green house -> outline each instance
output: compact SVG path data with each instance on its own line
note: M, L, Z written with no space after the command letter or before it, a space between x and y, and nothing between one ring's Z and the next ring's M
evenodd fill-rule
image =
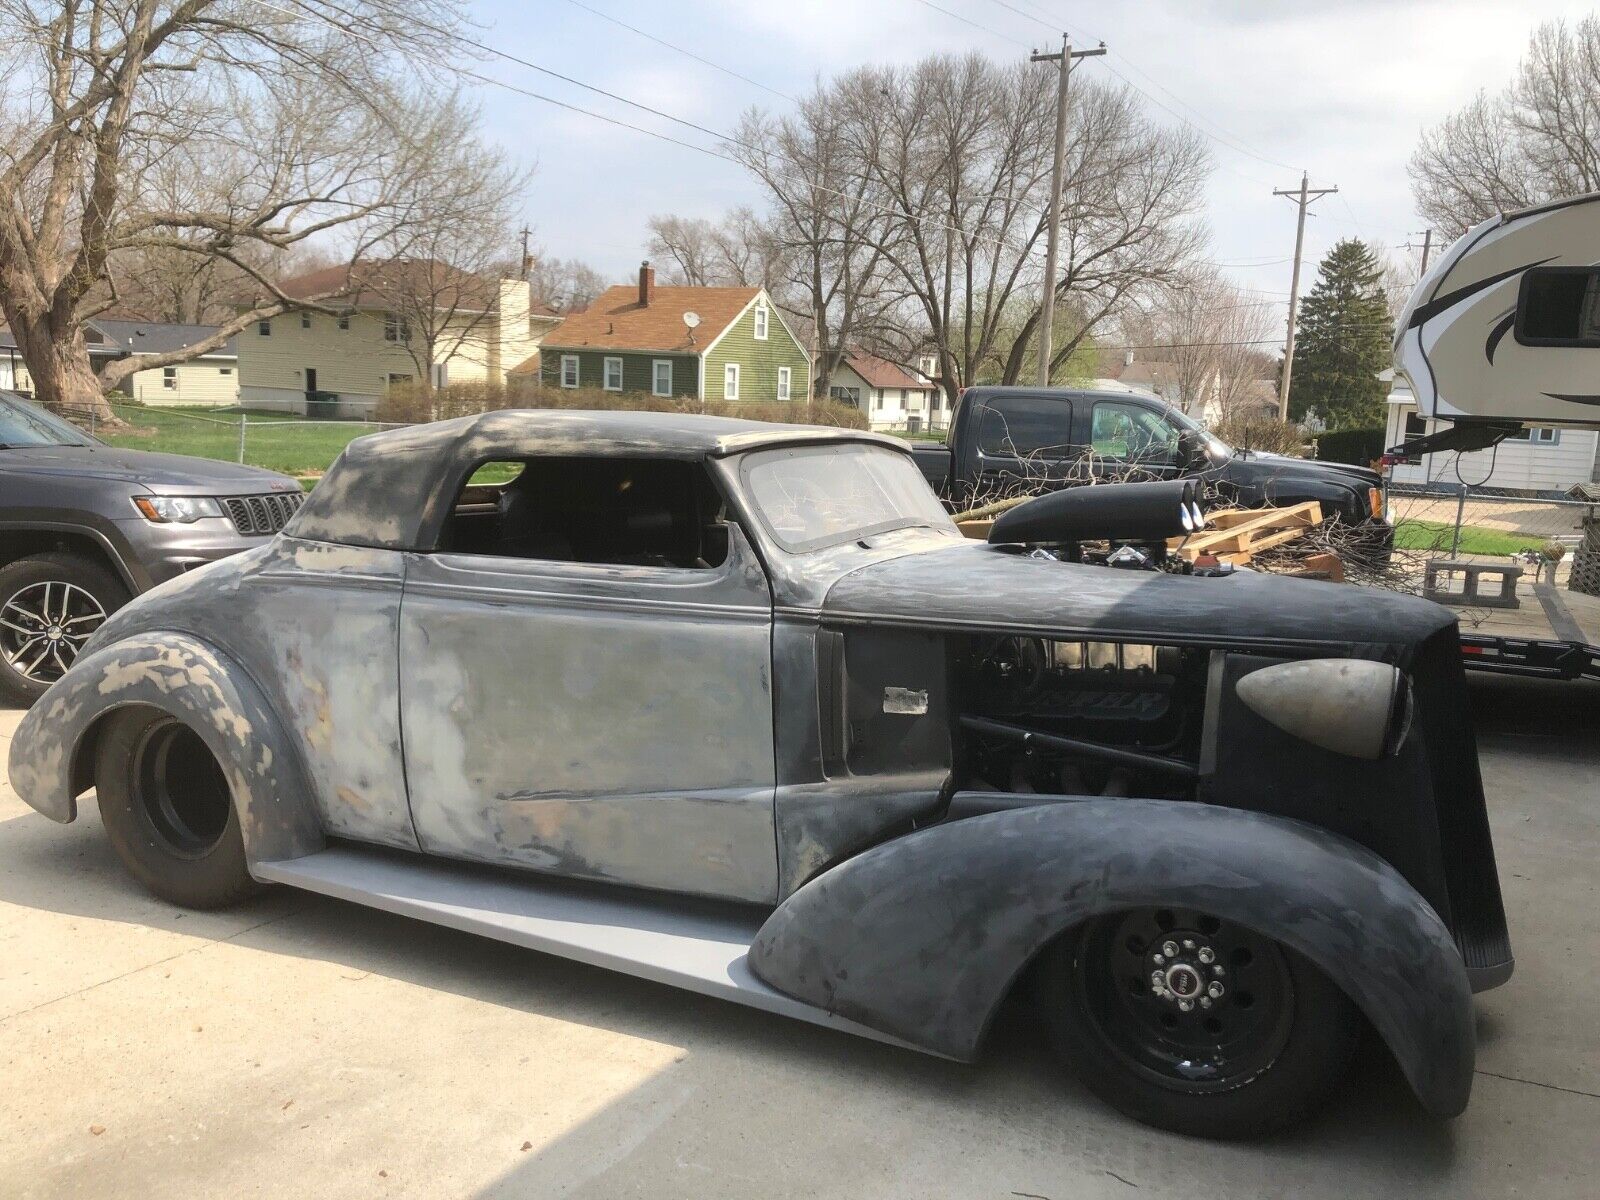
M641 267L637 287L622 285L607 289L586 311L569 316L545 337L540 347L539 371L544 388L594 387L616 392L641 392L657 396L746 403L807 400L811 392L810 357L791 332L764 289L753 287L657 287L653 270L647 262Z

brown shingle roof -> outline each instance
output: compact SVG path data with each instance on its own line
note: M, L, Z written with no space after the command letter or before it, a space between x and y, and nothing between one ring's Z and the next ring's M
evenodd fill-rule
M896 363L860 352L850 352L844 355L845 363L870 386L876 388L901 388L926 391L934 391L934 386L913 376Z
M345 299L354 307L383 305L382 293L408 292L421 298L437 294L440 308L488 310L498 300L498 281L430 259L393 259L382 261L363 260L307 273L279 283L280 289L289 297L302 300ZM533 317L560 318L562 314L543 302L532 302L529 311Z
M654 287L648 308L638 304L638 285L630 284L610 287L583 312L571 315L543 341L545 347L609 349L657 352L700 353L719 336L761 291L753 287ZM692 310L702 319L693 333L693 342L682 316Z

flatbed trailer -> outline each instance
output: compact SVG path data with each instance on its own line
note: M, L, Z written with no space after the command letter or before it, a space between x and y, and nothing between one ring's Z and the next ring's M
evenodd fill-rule
M1523 590L1519 609L1459 607L1463 663L1470 669L1522 676L1565 679L1600 678L1600 599L1540 581Z

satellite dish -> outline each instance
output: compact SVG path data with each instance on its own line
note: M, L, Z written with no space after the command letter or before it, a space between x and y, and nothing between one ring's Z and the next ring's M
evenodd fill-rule
M691 310L683 314L683 322L691 331L698 327L701 322L700 316Z

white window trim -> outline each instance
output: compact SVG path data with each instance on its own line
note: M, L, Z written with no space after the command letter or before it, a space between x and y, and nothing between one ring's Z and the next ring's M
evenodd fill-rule
M753 335L755 340L762 341L768 340L770 328L770 312L765 304L758 304L754 310L753 327Z
M623 388L624 369L622 357L608 356L603 359L602 385L604 391L621 392ZM617 382L614 387L611 382L611 375L614 364Z
M564 388L576 388L580 386L581 378L581 369L579 357L575 355L569 355L563 354L560 359L560 386ZM571 382L568 382L568 369L570 363L571 369Z
M781 403L791 400L792 384L792 372L790 367L780 366L777 372L777 398Z
M163 388L169 390L176 390L178 381L177 367L163 367L162 384Z
M727 363L724 367L724 377L723 400L737 400L739 396L740 364L736 363Z
M652 361L652 395L665 397L672 395L673 381L673 363L671 359L657 359ZM660 369L666 366L666 389L662 390L660 384Z

